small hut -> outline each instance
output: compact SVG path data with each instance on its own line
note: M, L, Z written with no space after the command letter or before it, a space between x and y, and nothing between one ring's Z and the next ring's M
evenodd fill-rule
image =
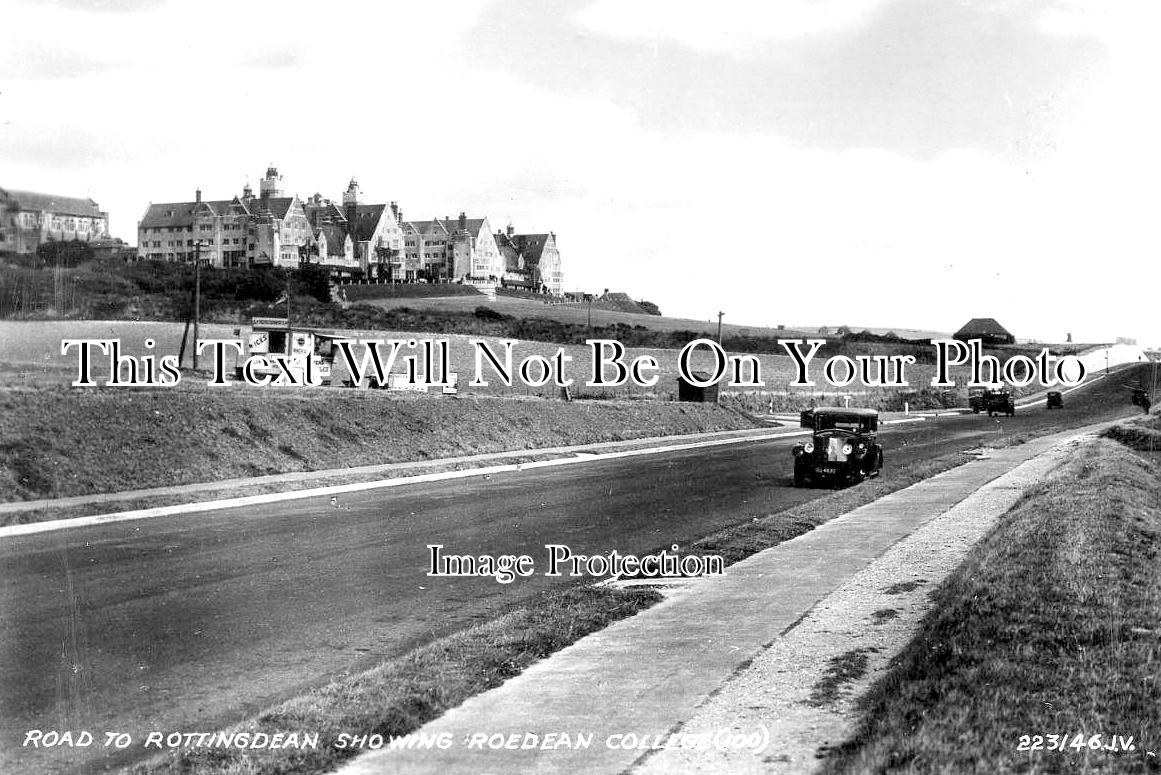
M717 383L703 387L689 382L684 377L678 376L678 400L684 402L718 403L719 388ZM695 371L691 374L700 382L704 382L710 379L711 375L705 372Z

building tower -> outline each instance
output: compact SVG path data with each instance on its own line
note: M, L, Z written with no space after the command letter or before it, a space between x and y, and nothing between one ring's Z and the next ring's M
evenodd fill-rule
M281 197L283 193L280 186L281 182L281 176L274 166L269 166L264 177L260 184L260 194L261 198Z
M342 195L343 209L350 228L353 230L357 214L359 188L356 180L352 176L347 189Z

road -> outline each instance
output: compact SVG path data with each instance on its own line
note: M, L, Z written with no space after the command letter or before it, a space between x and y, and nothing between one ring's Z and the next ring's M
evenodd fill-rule
M27 729L125 731L140 739L149 731L209 731L342 672L356 670L492 616L514 600L571 582L535 575L504 586L490 579L427 578L427 544L441 543L452 553L529 554L542 563L545 543L564 543L579 553L651 551L675 543L682 545L724 526L789 507L826 493L790 487L790 439L648 455L347 494L336 508L325 498L57 531L0 540L0 772L99 772L128 764L130 754L110 755L102 748L35 750L20 747ZM1109 385L1070 395L1065 413L1030 408L1009 419L968 415L885 427L886 476L907 464L1065 421L1076 425L1133 412L1119 386Z

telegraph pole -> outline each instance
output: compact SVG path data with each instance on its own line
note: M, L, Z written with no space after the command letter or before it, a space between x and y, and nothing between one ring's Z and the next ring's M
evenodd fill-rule
M179 350L178 359L179 367L184 362L184 358L191 320L194 328L193 369L197 370L197 348L198 324L200 313L200 250L203 244L203 240L198 240L195 244L195 284Z
M195 278L193 330L193 341L192 364L193 370L196 371L198 367L198 346L200 311L200 274L201 264L200 253L203 245L203 241L199 239L194 243L195 251Z
M718 344L721 345L722 343L722 319L725 313L720 311L717 314L718 318L717 337Z

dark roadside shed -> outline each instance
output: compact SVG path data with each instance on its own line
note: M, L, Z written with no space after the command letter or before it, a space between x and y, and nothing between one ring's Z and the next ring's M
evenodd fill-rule
M719 388L717 383L703 387L693 384L680 375L678 381L678 400L684 402L718 403ZM712 375L705 372L695 371L690 375L702 382L709 380Z

